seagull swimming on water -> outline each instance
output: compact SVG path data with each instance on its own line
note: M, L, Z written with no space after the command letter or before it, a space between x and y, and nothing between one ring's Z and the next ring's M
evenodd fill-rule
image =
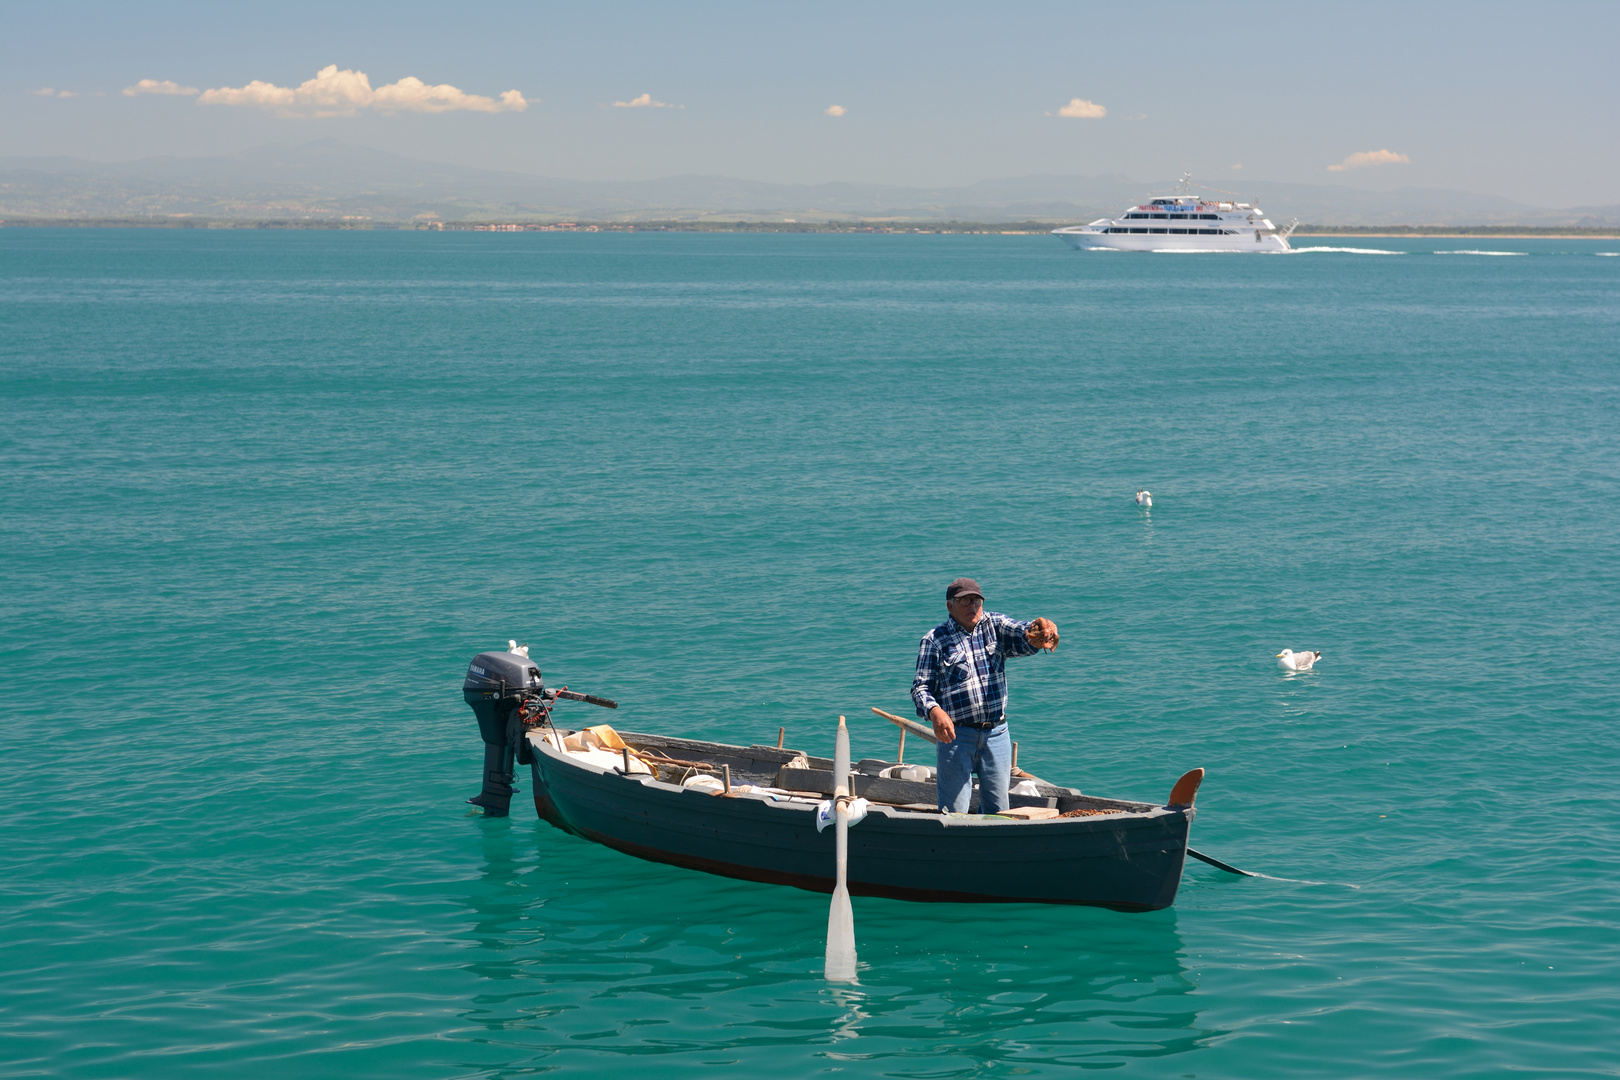
M1152 506L1152 497L1149 491L1143 489L1137 491L1135 495L1135 501L1137 505L1149 508Z
M1281 653L1277 654L1278 666L1284 670L1291 671L1306 671L1311 670L1315 662L1320 659L1322 654L1318 651L1305 651L1296 653L1289 649L1284 649Z

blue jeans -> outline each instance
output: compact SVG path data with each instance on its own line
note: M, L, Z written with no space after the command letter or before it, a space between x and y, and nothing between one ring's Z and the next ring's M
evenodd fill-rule
M1011 743L1007 724L1001 723L992 730L957 726L954 741L937 745L937 793L939 809L966 814L970 807L972 774L977 771L980 781L980 813L996 813L1007 809L1011 767Z

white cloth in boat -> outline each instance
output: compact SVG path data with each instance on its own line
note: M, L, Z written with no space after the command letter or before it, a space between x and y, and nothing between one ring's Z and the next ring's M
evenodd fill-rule
M816 828L819 833L836 822L835 801L830 799L824 801L817 806L816 817ZM849 801L847 808L850 826L857 824L866 816L869 806L868 800L864 798L857 798Z
M625 770L625 752L628 748L610 725L600 725L584 729L562 739L562 748L569 756L605 769ZM629 763L628 774L652 774L652 768L641 760L634 749L629 749Z

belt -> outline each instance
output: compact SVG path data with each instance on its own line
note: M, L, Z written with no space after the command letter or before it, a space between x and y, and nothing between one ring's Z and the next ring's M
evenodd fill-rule
M953 723L957 727L964 727L982 730L991 730L1004 724L1004 719L993 722L979 723L962 721Z

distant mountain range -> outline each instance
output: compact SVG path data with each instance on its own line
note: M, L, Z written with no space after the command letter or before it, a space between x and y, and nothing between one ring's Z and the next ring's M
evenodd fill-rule
M692 174L645 181L583 182L422 162L329 139L292 146L272 144L229 155L198 158L157 157L119 163L98 163L66 158L0 159L0 219L166 218L175 217L384 222L499 220L505 221L796 220L1075 222L1113 213L1150 193L1171 191L1173 180L1143 181L1116 175L1094 177L1038 175L934 189L857 183L777 184ZM1224 184L1241 184L1245 199L1256 201L1279 224L1295 218L1319 225L1429 225L1620 226L1620 205L1550 209L1474 193L1407 187L1382 193L1337 186L1221 180Z

